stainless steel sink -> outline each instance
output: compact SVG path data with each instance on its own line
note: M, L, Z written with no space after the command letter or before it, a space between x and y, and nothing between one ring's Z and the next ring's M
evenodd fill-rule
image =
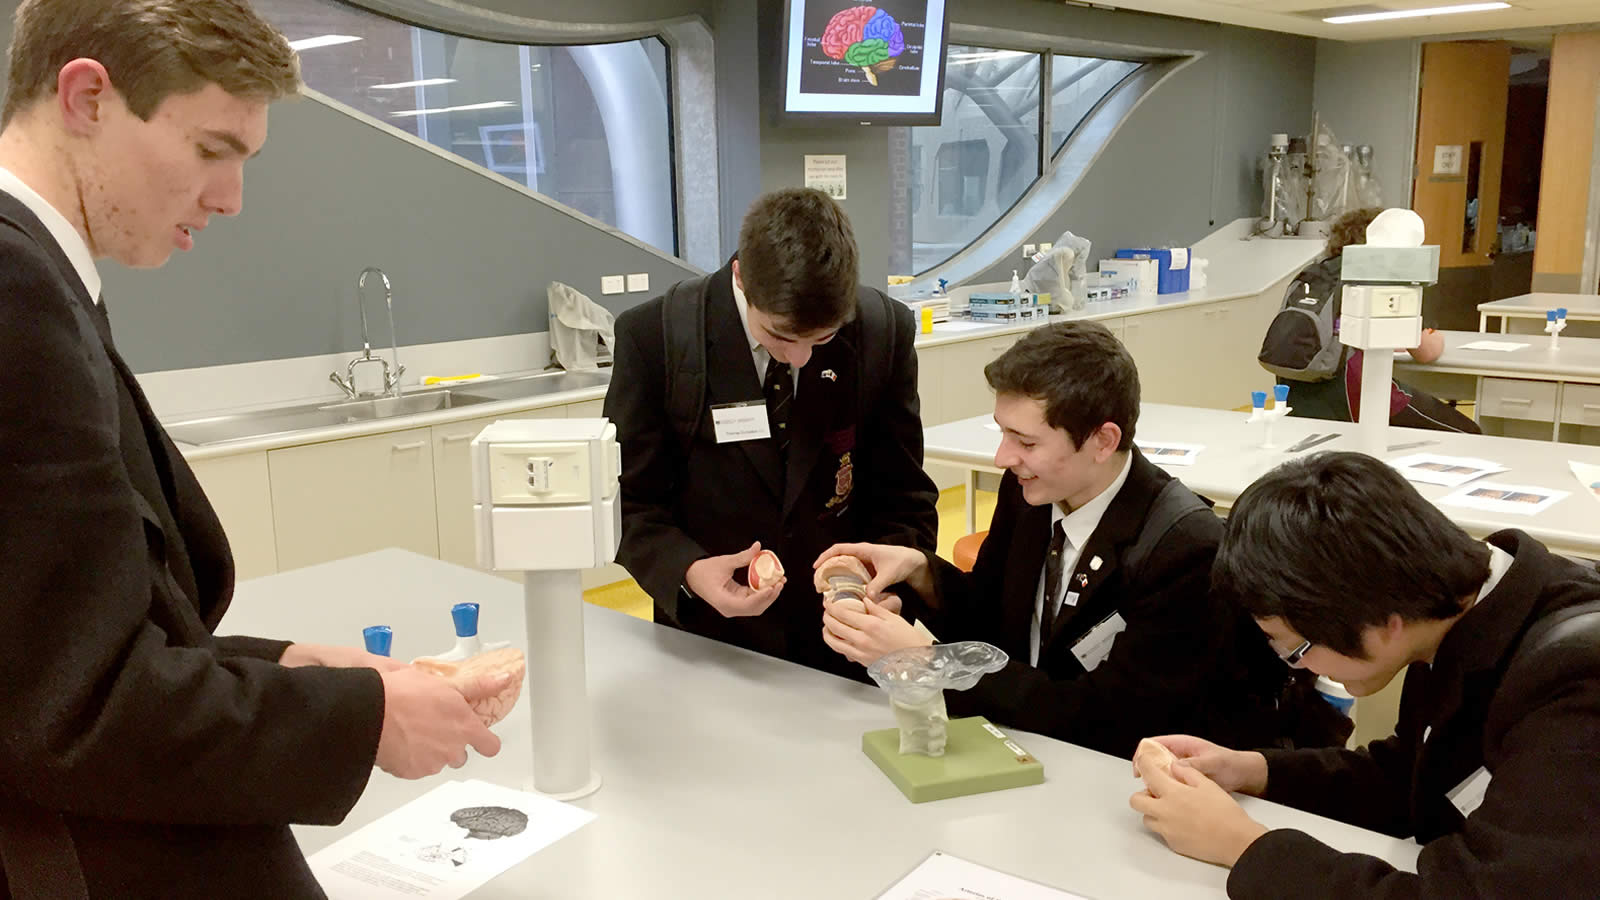
M611 377L609 370L593 371L586 370L573 372L561 371L548 372L514 378L505 378L489 381L479 381L463 385L457 390L474 396L497 400L520 399L589 388L608 386Z
M291 406L176 422L168 425L167 430L174 440L201 446L327 427L490 402L493 398L473 396L447 390L435 390L393 397Z
M441 389L413 392L401 396L299 405L175 422L168 425L167 430L175 441L202 446L448 409L470 405L533 397L609 385L610 371L557 371L513 378L474 382L459 389Z

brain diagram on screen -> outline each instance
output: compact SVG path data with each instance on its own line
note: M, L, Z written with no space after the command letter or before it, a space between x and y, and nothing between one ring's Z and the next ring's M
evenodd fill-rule
M822 37L822 49L828 57L862 69L868 81L874 86L878 85L877 74L893 68L907 45L901 27L887 12L872 6L857 6L840 11L831 18Z

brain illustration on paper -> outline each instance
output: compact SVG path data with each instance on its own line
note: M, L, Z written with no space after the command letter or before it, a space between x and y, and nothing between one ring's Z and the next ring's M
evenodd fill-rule
M467 838L479 840L494 840L523 833L528 824L528 815L522 811L506 807L488 806L461 808L452 813L450 817L453 823L468 831Z
M828 57L862 69L870 84L877 85L876 73L893 68L897 59L905 50L905 39L900 25L886 12L871 6L859 6L843 10L833 16L827 26L822 38L822 49Z

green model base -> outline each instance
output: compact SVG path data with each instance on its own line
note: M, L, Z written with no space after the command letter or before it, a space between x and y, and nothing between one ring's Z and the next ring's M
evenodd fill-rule
M946 753L940 757L899 753L899 730L894 728L868 732L863 735L862 750L913 803L918 803L1042 783L1045 777L1042 764L1013 740L981 716L951 720L948 724Z

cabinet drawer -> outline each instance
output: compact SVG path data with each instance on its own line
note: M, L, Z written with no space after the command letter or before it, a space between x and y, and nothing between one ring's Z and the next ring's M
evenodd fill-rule
M1482 400L1479 411L1483 415L1507 418L1549 422L1554 422L1557 384L1552 382L1497 378L1484 378L1482 384Z
M1600 426L1600 385L1574 384L1568 383L1564 387L1561 423L1588 426Z

